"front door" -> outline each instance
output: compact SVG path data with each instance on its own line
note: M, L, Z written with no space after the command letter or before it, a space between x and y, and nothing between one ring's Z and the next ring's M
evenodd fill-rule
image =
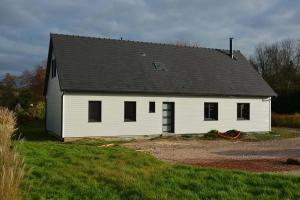
M165 133L174 133L174 102L163 102L162 109L162 131Z

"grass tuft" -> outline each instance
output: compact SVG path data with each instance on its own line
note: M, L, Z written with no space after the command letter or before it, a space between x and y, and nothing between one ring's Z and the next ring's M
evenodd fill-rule
M0 108L0 195L1 199L6 199L13 200L20 199L20 186L23 176L24 170L24 166L23 161L18 152L17 146L12 143L12 136L15 130L16 121L16 117L14 113L10 111L6 108Z

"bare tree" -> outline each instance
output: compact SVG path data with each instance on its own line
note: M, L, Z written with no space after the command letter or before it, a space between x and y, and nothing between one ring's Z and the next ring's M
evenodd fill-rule
M12 75L8 73L7 73L3 79L4 80L0 81L0 104L1 106L5 106L9 108L13 108L13 107L16 103L16 97L18 96L17 89L17 76Z
M25 70L22 74L18 76L7 73L4 78L0 82L0 105L5 106L12 109L19 103L22 107L27 107L31 104L36 104L44 100L43 93L44 84L46 72L45 63L44 61L42 64L37 66L34 70Z
M250 57L250 61L254 67L273 88L279 93L286 92L297 89L299 89L299 79L300 43L297 41L288 39L282 41L270 44L262 43L257 46L254 56Z
M24 70L26 71L23 71L21 75L18 77L19 87L22 88L30 88L32 83L33 76L33 72L28 70Z
M3 87L14 88L18 87L17 86L17 76L9 74L8 72L3 79L0 81L2 82L0 82Z

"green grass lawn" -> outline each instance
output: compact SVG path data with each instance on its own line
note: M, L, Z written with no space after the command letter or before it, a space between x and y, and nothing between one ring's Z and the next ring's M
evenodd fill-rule
M244 134L242 137L243 140L248 141L260 141L278 139L285 139L289 138L300 137L300 129L292 128L274 127L272 127L272 132L268 133L254 133Z
M103 142L82 142L62 143L55 140L44 132L41 123L34 122L20 127L19 131L23 136L25 140L20 148L22 154L25 160L27 171L22 187L24 196L24 199L273 199L300 199L300 176L250 173L236 171L220 170L180 165L172 165L158 160L152 156L131 150L118 146L108 148L98 147Z

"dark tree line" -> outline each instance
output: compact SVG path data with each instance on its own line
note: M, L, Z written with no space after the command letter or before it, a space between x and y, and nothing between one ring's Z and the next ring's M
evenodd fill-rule
M30 71L28 70L24 71L21 75L18 76L7 73L4 77L0 82L0 106L7 107L12 110L15 110L18 116L18 119L26 120L36 118L43 118L44 114L44 103L43 90L46 70L44 65L38 65L35 69Z
M279 95L272 102L272 111L279 113L291 113L300 112L300 46L300 42L295 40L283 40L283 41L270 44L263 43L258 45L255 51L254 56L250 58L250 61L256 69L275 91Z

